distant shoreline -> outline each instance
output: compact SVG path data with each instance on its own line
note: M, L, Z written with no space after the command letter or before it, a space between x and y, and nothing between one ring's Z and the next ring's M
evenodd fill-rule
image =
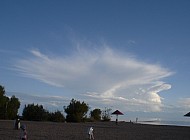
M140 121L137 123L143 124L158 125L162 125L177 126L183 126L190 127L190 121L170 121L160 120L157 120L153 121Z

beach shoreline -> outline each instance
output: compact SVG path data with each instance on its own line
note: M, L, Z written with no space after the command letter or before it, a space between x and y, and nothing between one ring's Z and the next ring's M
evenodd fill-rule
M94 129L94 136L96 140L151 140L190 140L190 127L184 126L157 125L142 124L138 124L126 122L119 122L117 126L114 122L97 122L75 123L66 123L44 122L22 121L21 120L21 124L25 124L27 127L28 136L28 140L63 140L87 140L88 136L87 132L88 128L92 126ZM0 120L0 138L3 140L19 140L20 134L20 130L14 130L14 120Z

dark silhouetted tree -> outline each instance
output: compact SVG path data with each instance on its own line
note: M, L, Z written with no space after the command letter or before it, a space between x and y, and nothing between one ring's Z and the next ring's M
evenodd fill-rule
M53 113L48 114L50 115L49 120L55 122L65 122L65 116L64 118L63 113L62 115L60 111L57 111Z
M38 105L31 104L26 105L28 106L24 105L26 106L24 107L22 115L24 120L35 121L47 121L49 116L48 111L45 110L42 105L40 105L36 104Z
M77 100L72 99L70 103L67 107L64 107L65 112L67 113L66 120L68 122L82 122L84 120L89 109L89 107L86 103L82 102L82 103L79 101L75 101Z
M92 120L96 121L100 121L101 119L101 110L99 109L94 109L94 110L90 112L90 116Z
M14 96L13 95L10 99L6 96L5 95L5 91L4 87L0 85L0 119L13 119L17 116L18 110L20 106L20 102L19 99Z
M38 105L38 104L36 105L32 104L28 104L26 107L26 104L23 110L23 114L22 112L23 118L24 120L35 121L48 121L59 122L63 122L65 121L65 117L60 113L62 112L58 111L51 113L44 109L42 105Z
M0 85L0 97L5 95L5 91L4 87Z
M18 98L17 98L13 95L9 100L7 107L7 115L9 119L14 119L17 117L19 106L20 108L20 103Z
M6 111L9 99L5 96L5 91L4 87L0 85L0 119L5 119L6 117Z

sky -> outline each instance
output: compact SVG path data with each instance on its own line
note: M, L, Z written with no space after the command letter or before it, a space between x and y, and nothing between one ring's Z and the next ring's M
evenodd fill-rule
M7 96L15 95L21 102L20 115L24 105L33 103L43 105L45 109L52 111L59 110L63 111L63 106L67 106L72 98L83 101L89 105L91 110L98 108L102 109L111 108L113 111L118 109L125 114L120 118L127 121L133 120L137 117L141 120L159 119L164 120L189 120L182 116L190 111L190 77L190 15L190 0L83 0L79 1L69 0L58 0L54 1L48 0L20 0L16 1L12 0L0 0L0 7L0 85L4 86Z

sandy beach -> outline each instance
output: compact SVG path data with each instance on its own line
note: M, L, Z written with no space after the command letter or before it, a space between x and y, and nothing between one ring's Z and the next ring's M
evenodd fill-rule
M114 122L110 122L76 123L64 123L42 122L37 122L21 121L21 124L25 124L27 127L28 136L28 140L87 140L88 136L87 131L90 126L94 126L94 134L95 140L190 140L190 127L174 126L161 126L153 125L135 124L123 122L119 122L118 126ZM0 140L19 140L20 134L20 130L15 130L13 129L13 125L14 121L7 121L1 120L0 123Z

